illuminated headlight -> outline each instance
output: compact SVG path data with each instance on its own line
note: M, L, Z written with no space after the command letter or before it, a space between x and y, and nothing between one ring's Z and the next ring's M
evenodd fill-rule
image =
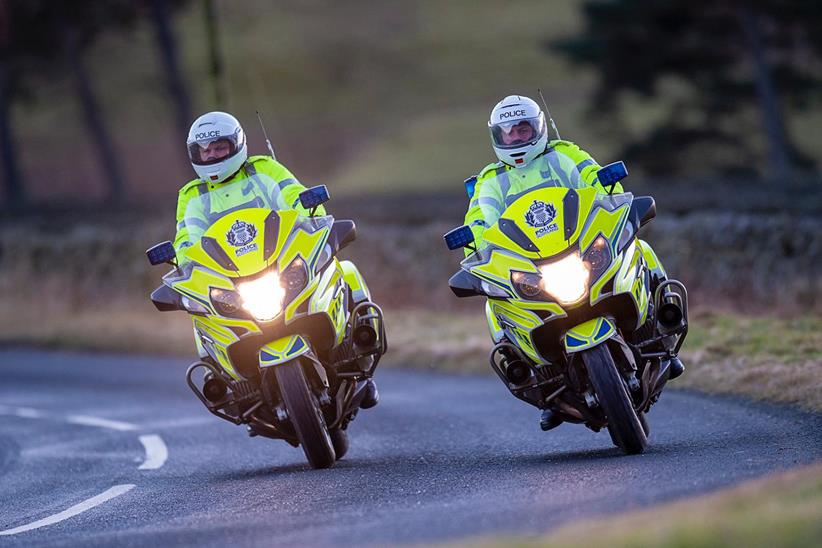
M583 261L577 251L551 263L544 264L539 267L542 278L542 286L544 290L562 304L569 304L579 301L586 293L590 277L589 265Z
M243 308L260 321L268 321L273 319L281 312L285 295L285 290L281 285L277 273L271 272L255 280L244 282L238 285L238 290L241 296Z

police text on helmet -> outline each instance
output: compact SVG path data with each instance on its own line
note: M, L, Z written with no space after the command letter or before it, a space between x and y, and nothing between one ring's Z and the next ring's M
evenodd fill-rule
M524 110L515 110L513 111L507 112L503 112L499 114L500 119L506 118L517 117L521 117L526 115L526 111Z
M198 140L206 139L220 136L221 134L219 130L214 130L206 132L198 133L194 136Z

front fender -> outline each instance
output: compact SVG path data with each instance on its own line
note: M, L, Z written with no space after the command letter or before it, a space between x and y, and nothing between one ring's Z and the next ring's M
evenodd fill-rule
M567 331L564 336L564 343L567 354L574 353L594 347L618 334L614 325L608 318L600 317L588 321L572 328Z
M290 335L264 345L259 352L259 359L260 369L273 366L290 361L309 352L311 350L306 340L299 335Z

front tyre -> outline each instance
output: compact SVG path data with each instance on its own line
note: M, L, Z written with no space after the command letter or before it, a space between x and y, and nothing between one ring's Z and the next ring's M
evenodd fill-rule
M587 370L589 379L608 422L608 429L615 444L622 448L625 453L630 454L643 453L647 445L647 437L640 420L634 408L626 388L607 346L603 344L582 352L582 357Z
M336 457L330 436L316 399L309 389L306 379L299 360L295 360L286 364L275 366L275 374L279 389L290 420L307 459L312 468L327 468L333 465Z

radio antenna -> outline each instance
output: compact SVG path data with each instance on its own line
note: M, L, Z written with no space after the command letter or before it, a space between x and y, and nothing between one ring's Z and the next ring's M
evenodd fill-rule
M540 88L538 88L538 92L544 106L553 130L556 135L558 140L562 140L554 120L552 117L546 101L542 92Z
M272 158L276 160L276 156L272 145L270 141L265 128L259 111L256 111L257 116L264 136L267 147L270 153Z

